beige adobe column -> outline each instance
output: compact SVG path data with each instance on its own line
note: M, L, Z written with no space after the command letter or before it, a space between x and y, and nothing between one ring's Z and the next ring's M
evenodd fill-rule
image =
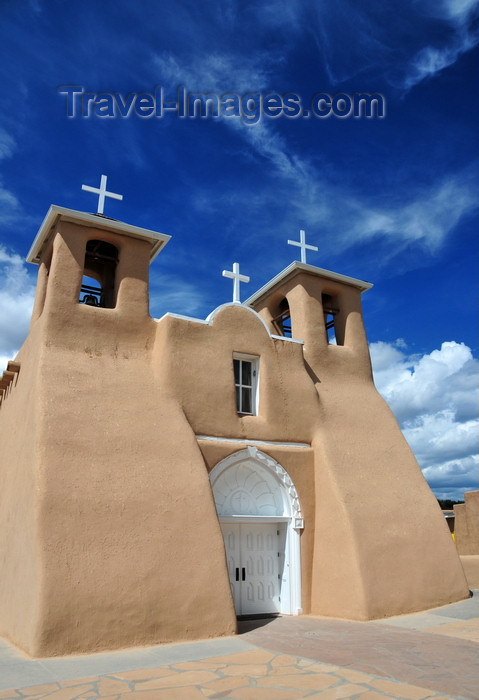
M310 352L315 349L324 350L327 346L327 340L323 309L321 301L321 285L318 280L304 276L300 284L296 284L287 292L286 296L290 309L293 337L298 338L304 341L306 349Z
M34 303L31 320L31 325L39 318L43 311L44 306L49 275L48 268L44 260L39 264L36 293Z
M48 283L46 293L44 309L50 314L62 316L65 312L71 314L78 303L83 269L84 253L84 241L82 236L74 236L72 231L63 230L65 224L61 224L53 240L53 251ZM75 227L71 224L67 224L71 228Z
M479 491L472 491L465 493L465 503L454 505L455 521L455 534L457 550L460 555L479 555Z
M147 241L131 238L125 239L119 242L123 244L120 250L119 260L116 270L116 279L115 283L117 294L117 307L123 318L131 317L136 321L140 318L149 316L149 297L148 284L151 244Z
M350 287L345 287L338 295L340 310L337 321L335 325L336 331L336 336L339 344L353 351L355 358L356 370L361 372L361 376L367 377L372 379L372 369L368 343L365 330L362 311L361 291ZM339 342L340 337L343 342Z

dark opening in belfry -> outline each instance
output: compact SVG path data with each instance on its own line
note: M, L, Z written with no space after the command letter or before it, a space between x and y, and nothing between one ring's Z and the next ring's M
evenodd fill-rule
M115 292L115 277L118 260L118 249L113 245L104 241L94 239L87 242L85 256L84 269L79 302L87 305L113 309L116 303Z
M278 307L279 313L274 317L273 322L274 325L279 334L285 337L292 337L292 331L290 311L288 300L285 297L280 303Z
M323 293L322 296L322 302L327 341L331 344L341 344L336 337L336 331L335 324L336 316L339 312L339 309L337 305L337 300L331 295Z

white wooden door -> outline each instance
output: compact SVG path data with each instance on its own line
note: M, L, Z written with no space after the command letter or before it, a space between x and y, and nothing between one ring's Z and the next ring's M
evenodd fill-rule
M222 527L229 575L237 615L271 613L280 612L280 601L281 579L280 565L284 560L284 553L279 551L280 544L279 529L277 523L244 523L240 524L232 523L221 523Z
M242 614L237 611L241 609L241 573L240 563L241 559L240 536L240 526L237 524L231 524L223 523L221 524L224 541L229 577L233 598L235 609L238 614Z

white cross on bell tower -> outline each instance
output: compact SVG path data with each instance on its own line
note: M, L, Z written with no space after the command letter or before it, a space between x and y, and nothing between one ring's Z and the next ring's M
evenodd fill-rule
M305 234L305 230L300 230L300 242L296 241L288 240L288 244L300 247L301 249L301 262L306 264L306 250L318 251L318 247L312 245L306 244Z
M88 191L99 195L99 198L97 212L99 214L103 214L104 208L105 197L110 197L119 200L123 200L123 195L121 195L107 191L106 186L107 180L107 176L101 174L101 179L100 188L96 188L82 184L82 190Z
M223 270L222 275L226 277L230 278L234 280L233 291L233 302L240 303L240 282L250 282L250 277L245 275L241 275L239 271L239 265L236 261L233 265L233 271L229 271Z

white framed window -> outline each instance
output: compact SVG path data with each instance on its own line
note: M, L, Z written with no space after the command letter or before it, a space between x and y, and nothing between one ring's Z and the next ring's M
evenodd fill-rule
M233 362L236 396L236 408L239 415L257 415L258 410L259 362L259 357L235 353L233 353Z

